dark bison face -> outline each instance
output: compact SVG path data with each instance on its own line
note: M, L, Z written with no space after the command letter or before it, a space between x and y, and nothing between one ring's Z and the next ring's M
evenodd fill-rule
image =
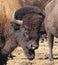
M14 29L13 37L16 41L21 48L22 46L22 50L23 49L25 54L29 60L30 60L34 59L35 55L35 50L34 52L35 48L39 47L38 46L34 40L30 40L29 42L25 36L25 34L26 32L22 30L24 29L21 29L19 25L13 22L11 22L11 25Z

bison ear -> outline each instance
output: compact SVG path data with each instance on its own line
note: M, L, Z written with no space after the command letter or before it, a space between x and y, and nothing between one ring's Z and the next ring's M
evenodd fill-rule
M19 30L20 29L20 25L16 24L18 23L12 22L10 23L14 30Z

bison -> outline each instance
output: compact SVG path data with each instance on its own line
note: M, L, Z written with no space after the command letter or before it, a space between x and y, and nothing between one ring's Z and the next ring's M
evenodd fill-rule
M50 54L49 55L49 59L52 60L53 60L53 51L52 53L53 49L53 46L54 36L58 38L58 0L51 0L53 1L49 2L45 8L45 15L46 13L45 21L44 22L46 31L48 36L49 48Z
M13 21L11 22L7 22L5 25L4 31L5 43L4 47L1 49L1 55L0 55L2 58L2 63L5 64L6 64L6 61L9 54L18 46L22 47L22 49L23 49L25 54L29 60L30 60L34 59L35 55L35 49L39 48L38 47L38 41L40 37L41 33L40 34L41 23L43 22L45 15L44 17L43 13L39 8L31 6L27 6L29 7L24 7L15 11L12 17L13 17ZM22 21L19 21L20 20Z
M43 21L45 16L44 16L42 11L37 7L30 6L24 7L16 11L15 11L13 19L15 20L11 23L16 24L17 24L17 26L20 25L20 30L21 30L23 34L22 34L26 42L27 48L30 49L36 49L38 46L38 42L41 34L40 30L41 26L41 24ZM30 57L31 60L32 58L29 54L28 59ZM16 28L15 29L16 26L13 26L13 27L15 30ZM29 51L31 52L31 50ZM21 20L21 21L20 22L20 20ZM31 54L32 54L33 53L31 53Z

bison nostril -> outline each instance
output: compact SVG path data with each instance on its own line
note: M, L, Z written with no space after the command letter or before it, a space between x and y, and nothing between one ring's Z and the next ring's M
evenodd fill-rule
M38 45L34 45L33 44L32 49L37 49L38 47Z
M30 48L31 46L31 49L35 49L36 47L31 44Z
M32 47L33 51L35 48L36 47Z

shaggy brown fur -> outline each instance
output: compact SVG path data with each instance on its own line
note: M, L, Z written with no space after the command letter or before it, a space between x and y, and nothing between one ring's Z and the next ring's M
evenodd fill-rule
M3 45L4 46L5 43L2 43L4 38L4 35L7 35L5 34L9 35L10 33L10 31L6 32L6 30L8 27L9 23L7 22L9 22L13 19L12 18L13 11L21 7L19 3L18 4L18 0L12 0L14 1L7 0L3 1L5 0L0 0L0 44L1 46L2 44L1 49ZM16 6L15 4L16 2ZM5 33L4 34L4 32L5 32Z
M11 34L13 30L9 30L11 29L10 24L11 19L12 21L12 17L13 11L21 7L19 3L18 4L18 0L13 0L9 1L11 0L7 0L3 1L5 0L0 0L0 50L5 46L6 42L6 41ZM11 39L9 42L12 43ZM1 60L3 59L1 58L0 56ZM1 65L3 65L2 63ZM16 4L16 5L15 6L15 4Z

